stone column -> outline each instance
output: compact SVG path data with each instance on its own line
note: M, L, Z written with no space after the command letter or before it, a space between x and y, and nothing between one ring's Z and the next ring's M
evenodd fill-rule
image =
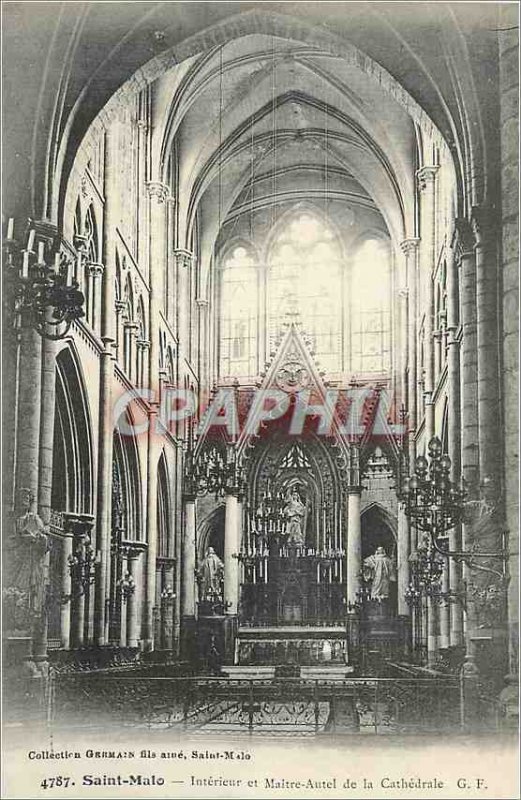
M410 552L410 538L409 521L405 513L405 506L400 502L398 506L398 609L398 615L410 616L410 607L405 598L405 594L409 586L410 580L410 564L409 560Z
M509 557L508 570L510 579L508 589L509 650L510 673L518 674L519 578L519 416L518 400L519 356L519 212L518 204L519 186L519 47L518 10L516 4L502 4L498 9L499 85L500 90L502 217L501 283L502 333L502 387L504 415L504 450L505 504L507 527L509 532L508 543Z
M182 547L182 584L181 605L180 654L183 659L191 661L197 657L196 636L196 509L195 495L185 495L183 499L184 513L184 519Z
M91 326L95 331L99 332L101 319L101 297L102 279L104 268L103 264L97 263L89 263L88 268L90 289L89 293L91 305L89 314Z
M455 231L451 246L447 251L447 330L448 406L448 453L452 461L451 480L456 482L460 479L461 469L461 381L459 319L459 267L461 252L458 241L457 229ZM457 646L463 643L463 609L461 603L455 602L450 607L450 646ZM448 561L448 588L456 592L460 592L462 576L461 565L451 557ZM449 532L449 544L451 550L461 550L461 525Z
M105 265L102 287L102 305L101 336L103 343L103 350L100 355L99 435L98 446L97 503L97 519L96 548L100 555L99 578L95 587L95 627L94 632L95 644L102 646L108 642L108 611L110 576L110 551L113 433L114 427L112 399L113 395L113 366L115 335L115 252L116 230L118 218L117 186L118 174L118 143L117 131L112 127L106 131L104 180L105 197L103 235L103 261Z
M208 363L208 325L209 301L204 298L197 298L196 303L198 310L199 344L198 351L198 366L199 386L202 391L208 391L208 371L207 367Z
M428 664L433 665L436 660L438 651L437 619L438 613L438 608L434 599L428 596L427 601L427 650Z
M189 348L189 290L190 270L193 254L184 249L176 249L174 252L174 258L178 280L178 319L177 330L180 349L184 356L188 358Z
M145 631L144 640L145 650L150 651L154 649L154 618L156 607L156 579L157 537L157 521L158 467L160 439L156 431L157 425L157 407L153 405L149 413L148 449L147 462L147 554L145 604Z
M139 619L138 614L140 605L141 591L141 585L139 564L142 551L131 546L129 549L127 562L128 564L128 571L134 582L135 589L128 599L128 607L127 612L128 616L127 635L127 647L136 648L139 646Z
M461 465L464 477L471 487L477 488L479 461L478 436L477 354L476 280L474 248L474 239L469 224L464 220L457 220L456 222L461 252L461 279L460 283L462 326L461 368L462 422L461 445Z
M22 488L30 490L35 498L38 497L38 462L41 410L41 385L42 339L33 329L29 328L20 330L20 348L18 376L18 397L16 467L15 496L18 490Z
M195 497L189 496L185 496L184 501L184 529L182 559L183 578L182 587L182 617L195 618L196 602L195 575L196 561L196 504Z
M478 434L480 473L481 479L492 477L499 487L498 477L501 460L500 444L499 385L499 359L497 303L497 253L491 209L474 208L472 212L472 224L475 237L477 349L478 373Z
M424 388L425 406L425 430L427 443L435 435L433 395L434 387L434 348L433 335L434 293L433 274L435 263L435 226L436 222L435 189L436 173L440 167L434 166L425 166L417 172L418 185L421 196L420 212L421 216L421 283L426 288L425 297L422 293L422 301L425 311L425 336L424 340L425 356L425 384Z
M406 268L408 291L408 421L409 462L413 465L416 453L415 442L417 419L417 330L417 259L419 239L413 238L402 241L401 245L406 261Z
M119 645L123 648L127 646L128 610L130 596L125 593L122 583L120 583L120 620ZM120 552L121 564L121 581L125 581L129 572L128 553L128 548L122 547Z
M237 557L240 551L241 517L241 504L236 493L231 491L226 494L225 505L225 531L224 554L224 592L225 614L234 616L238 615L239 595L239 561Z
M65 531L62 540L62 585L61 589L62 595L60 613L60 631L61 645L63 649L70 649L71 645L71 613L72 591L72 583L69 558L72 556L73 548L73 536L72 532Z
M140 265L148 265L149 243L149 228L148 205L146 191L146 181L148 169L148 162L147 143L149 126L145 117L137 120L138 138L138 187L137 192L139 225L137 226L138 238L138 245L137 249L139 262Z
M348 487L347 491L348 509L347 539L346 554L347 552L346 582L347 602L353 604L358 600L357 593L361 587L361 521L360 512L361 490L360 486L355 485Z
M448 599L443 599L439 608L439 622L440 626L439 635L439 646L441 649L445 649L449 647L451 643L450 639L451 625L451 606ZM446 559L442 576L442 591L446 594L449 590L449 566L448 562L452 559Z

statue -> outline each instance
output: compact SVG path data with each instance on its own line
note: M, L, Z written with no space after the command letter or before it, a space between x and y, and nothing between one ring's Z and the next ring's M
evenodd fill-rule
M46 575L45 556L49 548L47 529L40 517L32 508L34 503L34 494L28 489L19 489L14 529L8 540L6 556L7 565L5 586L3 593L10 624L16 629L29 629L43 616L46 587Z
M224 564L215 552L213 547L208 547L205 557L198 572L198 576L200 583L200 597L202 601L220 601L222 594L222 586L224 571Z
M396 572L393 560L387 556L384 547L378 546L374 554L364 559L364 578L371 581L371 600L381 601L389 598L390 592L390 583L396 581Z
M306 506L302 501L298 491L295 487L289 490L286 496L286 504L284 508L285 517L288 521L287 529L288 543L300 545L304 544L305 533L304 528L304 524L306 513Z

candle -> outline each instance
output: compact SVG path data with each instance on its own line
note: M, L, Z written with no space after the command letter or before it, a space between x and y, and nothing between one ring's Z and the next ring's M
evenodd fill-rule
M9 218L8 222L7 233L7 239L13 239L14 231L14 218Z
M29 253L26 251L23 252L22 265L22 271L21 275L23 279L28 277L29 269Z
M56 274L59 274L60 270L60 253L59 251L55 253L54 266L54 270Z
M34 245L35 235L35 230L31 229L29 233L29 236L26 249L29 251L32 251Z
M38 242L38 263L41 263L40 264L44 262L44 250L45 246L43 241Z

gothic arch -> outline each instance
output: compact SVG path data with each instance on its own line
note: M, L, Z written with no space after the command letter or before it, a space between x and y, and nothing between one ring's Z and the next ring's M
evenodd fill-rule
M170 533L172 528L171 519L171 504L169 474L164 450L161 454L158 464L157 501L157 516L158 548L157 553L158 557L168 557L171 553L172 548L170 538Z
M119 502L122 512L122 520L123 538L129 540L144 541L145 535L142 508L142 488L140 462L135 436L123 435L117 426L114 431L113 450L113 515L115 509L114 504ZM131 419L126 420L128 427L132 425ZM130 410L126 410L127 417L131 417Z
M77 354L71 344L64 347L56 356L56 393L53 452L53 472L51 505L55 510L72 511L79 513L92 513L94 500L93 493L93 457L92 426L88 398L82 371Z

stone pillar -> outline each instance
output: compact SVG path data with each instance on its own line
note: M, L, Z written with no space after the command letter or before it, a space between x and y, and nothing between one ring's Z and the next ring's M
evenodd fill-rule
M460 283L462 326L461 368L462 422L461 445L461 464L463 475L471 487L477 488L479 461L478 437L477 355L476 306L476 281L474 247L474 239L469 224L464 220L456 221L461 253L461 279Z
M146 182L148 167L148 134L149 128L146 118L137 119L138 159L138 185L137 190L138 212L138 217L139 223L137 227L138 243L137 249L139 265L148 265L149 229L148 204L146 190ZM144 109L145 116L149 109Z
M460 358L461 338L459 334L459 267L461 252L456 228L450 248L446 250L447 266L447 351L448 407L448 453L451 459L451 480L458 482L461 474L461 371ZM454 602L450 608L450 646L454 647L463 644L463 608L461 602ZM461 591L462 570L461 564L451 557L448 561L448 587L455 592ZM462 550L461 525L449 532L449 542L450 550Z
M347 488L348 498L347 548L346 546L347 559L346 582L347 602L353 604L358 600L357 593L361 587L361 523L360 510L361 490L360 486L351 486Z
M193 255L189 251L182 249L175 249L174 256L176 270L178 277L178 317L177 330L180 349L184 356L188 358L189 348L189 339L190 335L189 326L189 289L190 271Z
M101 320L101 303L102 299L101 295L102 281L104 266L99 263L89 263L88 267L89 275L89 287L90 307L89 320L93 329L99 332Z
M448 598L442 600L439 609L439 623L440 627L439 634L439 646L441 649L445 649L449 647L451 643L450 639L451 625L451 606ZM448 563L450 559L446 559L442 576L442 591L446 594L449 590L449 565Z
M187 496L184 499L184 530L182 560L183 575L182 596L182 613L183 617L195 617L196 603L196 590L195 579L196 557L196 504L195 497Z
M144 640L145 650L150 651L154 649L154 617L156 609L156 578L157 536L157 507L158 481L159 437L156 431L157 423L157 408L154 404L149 413L148 447L147 464L147 546L146 584L145 595L145 629Z
M18 400L16 466L15 497L18 490L22 488L30 490L35 498L38 497L38 463L41 405L41 383L42 339L33 329L29 328L20 330L20 348L18 376Z
M478 434L480 473L481 479L492 477L499 487L498 478L501 460L499 400L499 359L497 303L497 253L491 209L474 208L472 212L472 222L475 238L477 345L478 375Z
M128 599L128 606L127 613L128 617L127 626L127 647L136 648L139 646L139 619L138 615L139 611L141 595L141 585L139 564L142 551L130 546L127 560L129 576L133 579L135 589Z
M518 674L519 577L519 426L518 390L519 370L519 235L518 205L519 187L519 38L517 5L503 4L498 8L499 82L500 91L502 216L501 284L502 330L502 389L503 397L505 504L508 535L509 561L508 611L509 631L509 651L510 673Z
M116 254L115 250L116 230L118 219L117 185L118 177L118 142L117 131L112 127L106 131L104 176L105 182L104 190L105 197L103 233L103 261L105 265L102 287L102 305L101 336L104 348L100 355L99 435L98 448L97 502L96 524L97 522L96 548L100 555L99 578L95 587L95 624L94 633L95 643L101 646L107 644L109 616L108 612L110 577L112 465L113 433L114 427L112 399L113 395L113 388L115 329L115 298L114 294Z
M417 259L419 239L413 238L402 241L401 245L406 261L406 269L408 289L408 393L408 429L409 459L410 465L414 463L416 453L415 442L417 419L417 330Z
M184 500L184 523L182 553L182 571L181 624L181 655L185 658L191 659L195 657L196 650L195 643L196 591L196 501L194 496L185 495Z
M70 567L70 558L73 552L73 533L65 531L62 540L62 582L61 593L62 591L60 614L60 631L61 645L63 649L70 649L71 645L71 614L72 592L72 583Z
M225 531L224 554L224 593L225 613L229 615L237 615L239 600L239 561L237 557L240 550L241 518L241 505L236 493L227 492L225 502Z
M418 185L421 196L420 212L421 216L421 282L426 291L421 300L424 305L425 313L424 341L425 375L424 395L425 399L425 431L427 443L435 435L433 395L434 387L434 352L433 329L434 305L434 291L433 274L435 263L435 228L436 222L435 189L436 173L440 167L434 166L425 166L417 172Z
M119 641L119 645L123 648L127 646L127 636L129 603L130 597L125 591L122 582L126 580L129 573L128 550L126 547L122 547L120 552L121 564L121 574L122 576L120 586L120 620Z
M410 580L410 564L409 560L410 554L410 538L409 521L405 513L404 505L400 502L398 508L398 611L398 615L410 616L410 607L405 598L405 594L409 586Z
M198 367L199 385L202 391L208 391L208 327L209 301L204 298L197 298L196 303L198 310L199 344L198 349Z

